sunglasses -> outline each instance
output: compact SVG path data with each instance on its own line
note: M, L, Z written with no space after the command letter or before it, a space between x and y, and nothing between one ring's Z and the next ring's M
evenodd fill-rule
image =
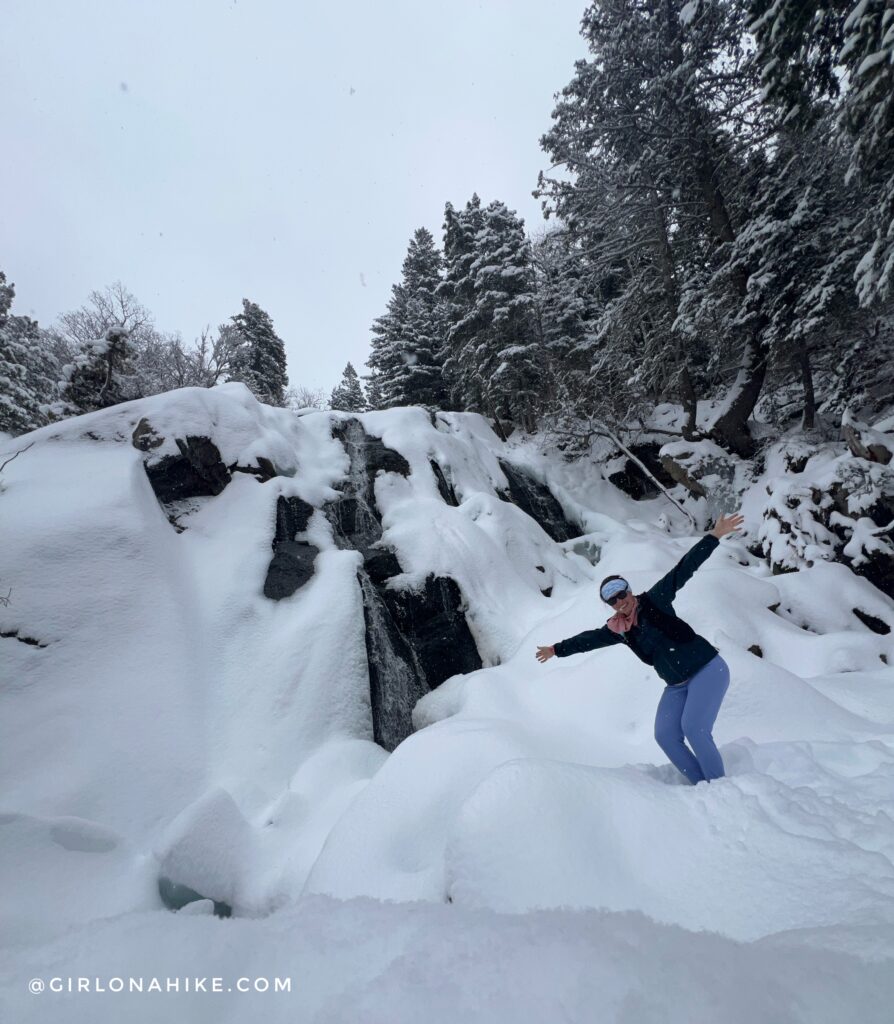
M631 594L630 593L629 589L612 596L605 601L609 606L614 607L619 602Z

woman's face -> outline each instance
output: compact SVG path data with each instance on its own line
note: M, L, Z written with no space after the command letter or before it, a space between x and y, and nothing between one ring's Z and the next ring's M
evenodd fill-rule
M633 611L636 605L636 598L629 590L625 597L615 603L611 610L613 615L619 612L624 615L630 615Z

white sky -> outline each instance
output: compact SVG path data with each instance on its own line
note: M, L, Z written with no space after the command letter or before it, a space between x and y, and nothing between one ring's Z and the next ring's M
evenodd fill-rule
M14 312L34 316L44 325L85 301L90 291L121 279L152 312L161 330L179 330L186 341L240 310L243 296L267 309L286 344L290 382L331 390L349 359L365 374L370 324L384 309L414 229L426 225L441 243L444 202L462 207L473 193L508 203L535 233L543 226L539 203L530 194L548 161L537 141L550 126L554 95L571 79L574 60L587 55L578 28L586 0L450 0L309 3L280 0L0 0L0 90L4 136L0 157L0 267L16 285Z

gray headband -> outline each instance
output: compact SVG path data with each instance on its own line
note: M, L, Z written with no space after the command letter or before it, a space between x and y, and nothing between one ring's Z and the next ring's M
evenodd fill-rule
M600 595L603 601L605 601L618 594L630 589L628 582L622 579L614 579L607 582L600 590Z

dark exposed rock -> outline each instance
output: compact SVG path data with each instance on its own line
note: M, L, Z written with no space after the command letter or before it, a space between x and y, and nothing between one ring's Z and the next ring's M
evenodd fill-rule
M263 591L265 596L276 601L290 596L311 579L314 573L314 562L319 550L315 545L296 541L283 541L278 545L268 568Z
M165 906L175 911L191 903L208 898L185 885L174 881L162 875L158 880L158 886L159 894ZM214 905L214 914L224 919L232 916L232 908L228 903L221 901L212 901Z
M15 639L27 645L45 649L48 645L44 642L34 638L20 635L17 629L12 631L4 632L0 631L0 638L4 638Z
M882 620L855 607L853 610L854 615L872 631L880 635L888 635L891 631L890 626Z
M403 635L409 639L420 662L430 689L435 688L452 675L474 671L482 667L481 659L465 618L462 595L457 583L451 577L437 577L432 574L427 577L422 590L402 589L385 589L382 595Z
M456 495L452 486L447 480L439 464L435 460L430 460L430 464L436 478L438 489L444 501L449 505L456 507L459 505Z
M159 447L164 441L164 437L158 434L145 417L143 416L135 428L132 435L132 440L133 446L139 450L146 452Z
M338 500L326 503L322 510L332 525L336 546L361 552L364 564L358 574L363 600L374 739L390 751L413 731L411 710L421 696L453 674L479 669L482 663L464 616L460 591L453 579L429 577L420 589L389 589L387 582L402 571L396 552L382 546L381 517L375 502L374 482L378 471L411 473L405 458L365 432L359 419L351 418L339 422L333 429L349 456L350 466ZM445 501L458 504L445 478ZM437 479L441 468L431 463Z
M314 511L314 507L296 495L288 498L280 496L277 501L275 534L272 543L274 554L269 566L264 585L264 596L274 600L280 600L293 594L313 577L314 562L319 550L315 545L297 539L298 534L304 532Z
M551 597L552 590L552 586L551 586L541 590L541 594L546 597Z
M662 464L667 474L677 483L681 484L694 495L698 497L706 497L706 492L696 478L690 474L684 466L674 458L669 455L662 455Z
M231 465L229 468L232 473L238 472L253 475L262 483L281 475L294 475L294 473L286 473L277 468L270 460L262 456L256 456L256 466L240 466L236 464Z
M868 461L887 465L891 463L894 452L894 436L880 432L853 418L846 411L842 418L841 429L842 435L853 455Z
M393 551L383 548L370 550L364 562L364 568L369 577L374 584L382 584L392 577L399 574L402 570L396 555Z
M654 480L632 459L626 457L622 468L609 476L609 481L636 500L640 500L654 497L661 493ZM673 486L675 481L668 473L658 453L660 446L656 444L640 444L630 446L630 451L645 465L649 472L665 487Z
M754 644L748 647L748 651L758 657L763 659L763 651L759 644Z
M201 496L213 496L221 493L231 479L230 472L224 464L217 446L207 437L188 435L185 441L177 437L176 441L180 454L165 456L156 463L145 465L147 475L158 500L163 503Z
M562 542L581 535L581 530L567 520L560 504L547 487L534 479L530 475L502 460L498 460L500 467L507 479L509 486L509 493L497 491L501 499L515 504L536 521L553 540Z
M280 496L277 501L275 533L272 546L276 549L278 543L284 541L292 541L297 533L305 531L315 508L304 500L297 496L286 497Z
M627 458L622 468L612 473L608 477L610 482L635 500L640 500L654 497L661 492L636 463Z
M858 565L850 566L856 574L862 576L884 593L889 597L894 598L894 557L882 551L872 551L867 554L865 561Z
M362 464L367 471L367 486L371 489L376 473L380 470L399 473L405 476L410 475L410 466L401 454L386 446L381 439L366 433L361 422L355 418L349 418L334 424L332 434L339 439L349 454L352 467Z
M419 698L454 674L470 672L480 668L482 663L464 615L461 592L454 579L429 575L420 589L392 589L375 585L364 571L358 574L363 596L374 733L375 740L390 751L413 731L411 710Z
M358 579L362 590L373 731L374 740L390 752L413 731L411 715L413 706L428 689L422 669L408 640L404 637L382 595L382 588L375 585L364 572L358 572Z
M333 434L341 441L350 459L348 477L341 488L343 497L324 506L324 513L332 524L336 543L339 547L360 550L366 560L372 547L381 537L380 515L376 506L374 488L375 475L381 470L409 475L411 469L403 456L384 445L381 439L367 435L360 421L350 417L333 426Z
M886 654L880 652L879 657L882 662L887 665L888 663L888 659Z

